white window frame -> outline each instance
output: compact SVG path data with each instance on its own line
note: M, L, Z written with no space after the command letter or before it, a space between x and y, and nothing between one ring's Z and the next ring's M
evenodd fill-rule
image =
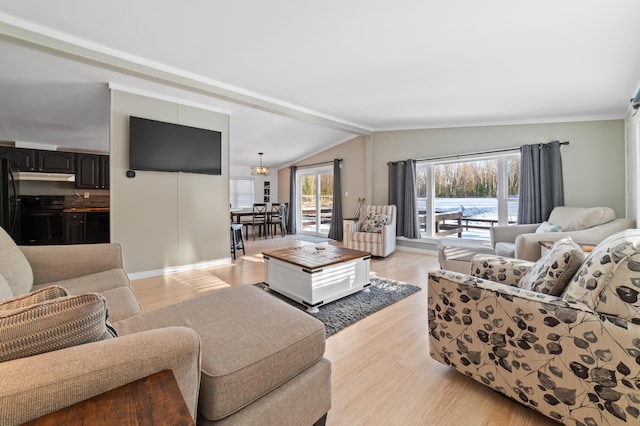
M488 160L497 160L498 186L496 195L498 206L498 225L507 225L509 221L508 214L510 203L518 203L518 197L510 199L508 192L508 161L512 158L521 156L520 154L511 152L504 154L489 154L469 156L447 160L425 160L417 162L417 166L426 170L427 179L426 198L426 232L422 232L422 238L441 238L435 235L435 166L438 165L452 163L459 163Z
M296 201L296 228L298 233L319 236L327 236L329 233L323 233L318 231L320 227L320 222L316 223L316 232L303 230L302 221L302 202L301 198L302 192L302 178L306 176L316 176L316 195L319 196L321 189L320 175L325 174L333 174L333 166L324 166L322 167L305 168L297 171L296 176L296 196L299 198ZM319 201L317 198L316 207L316 217L318 221L321 221L321 206Z

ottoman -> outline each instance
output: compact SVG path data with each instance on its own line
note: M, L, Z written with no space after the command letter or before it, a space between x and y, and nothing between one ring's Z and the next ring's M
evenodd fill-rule
M323 358L325 348L325 331L322 322L252 285L242 285L221 290L196 298L128 318L113 324L120 336L150 329L179 325L191 328L200 336L202 352L200 393L198 399L198 425L214 424L219 425L306 425L321 424L330 407L330 362Z
M438 258L441 268L447 270L466 274L470 274L471 270L471 259L477 254L496 254L488 241L484 241L468 239L447 239L443 238L437 243Z

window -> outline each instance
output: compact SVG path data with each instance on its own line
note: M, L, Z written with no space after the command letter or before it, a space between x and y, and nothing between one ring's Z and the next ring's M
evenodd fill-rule
M248 208L252 206L254 201L254 182L253 178L236 178L232 177L230 180L230 203L232 208Z
M463 237L485 239L489 238L489 228L495 224L515 223L517 218L520 164L520 153L497 156L484 156L462 161L458 159L446 162L441 161L435 162L425 161L417 163L416 172L416 183L418 198L418 212L422 236L457 236L461 224ZM461 212L461 218L456 217L453 212Z

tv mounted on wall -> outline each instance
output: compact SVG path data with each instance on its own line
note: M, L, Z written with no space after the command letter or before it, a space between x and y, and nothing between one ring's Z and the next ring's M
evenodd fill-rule
M130 116L129 146L129 168L133 170L196 173L216 175L221 175L221 132Z

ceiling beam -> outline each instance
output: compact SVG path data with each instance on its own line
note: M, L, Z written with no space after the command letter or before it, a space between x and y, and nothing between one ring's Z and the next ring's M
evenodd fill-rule
M269 98L247 91L155 62L146 60L76 38L61 34L56 34L43 28L36 28L28 23L0 13L0 39L21 46L112 71L192 92L304 121L310 123L359 135L371 135L374 129L297 106Z

